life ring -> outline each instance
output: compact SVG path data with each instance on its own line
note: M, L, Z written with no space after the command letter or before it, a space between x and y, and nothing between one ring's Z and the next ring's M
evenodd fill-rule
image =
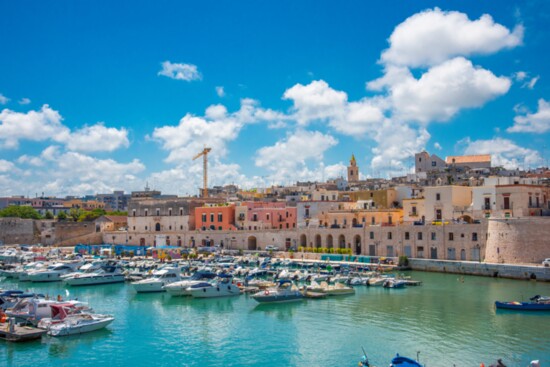
M267 290L265 290L264 292L264 296L265 294L266 296L270 294L271 293Z

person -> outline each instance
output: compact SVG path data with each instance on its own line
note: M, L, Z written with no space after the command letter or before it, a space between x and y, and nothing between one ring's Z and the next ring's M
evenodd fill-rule
M57 297L57 301L60 302L63 300L61 296L61 295L58 294Z

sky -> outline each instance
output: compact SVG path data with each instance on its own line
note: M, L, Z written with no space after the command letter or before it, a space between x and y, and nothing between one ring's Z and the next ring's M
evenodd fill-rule
M526 169L547 165L550 158L550 3L544 0L528 1L306 1L16 1L0 0L0 196L39 196L90 195L118 190L142 190L146 184L167 194L196 195L202 184L202 159L192 160L204 147L210 147L208 176L210 185L236 184L248 188L343 177L352 154L356 157L362 178L403 176L414 169L414 153L424 150L437 155L492 154L493 166Z

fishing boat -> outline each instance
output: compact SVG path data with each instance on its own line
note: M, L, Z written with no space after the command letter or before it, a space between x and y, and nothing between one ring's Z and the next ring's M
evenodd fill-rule
M65 336L85 333L101 329L105 327L113 321L114 321L114 317L110 315L93 314L91 313L76 311L73 305L69 303L61 304L52 304L50 305L52 317L43 319L38 323L38 327L47 330L47 334L51 336Z
M506 301L502 302L496 300L495 305L497 309L521 310L528 311L550 311L550 297L537 295L531 298L530 297L530 302Z
M256 293L251 297L259 303L275 303L288 302L299 301L304 299L304 295L299 290L291 281L287 280L282 280L278 282L276 287L263 290Z

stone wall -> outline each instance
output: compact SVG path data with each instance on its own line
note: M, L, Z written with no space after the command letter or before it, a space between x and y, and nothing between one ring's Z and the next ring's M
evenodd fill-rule
M0 241L7 245L12 244L35 244L40 242L40 232L36 225L34 220L30 219L10 218L0 218Z
M514 218L490 219L488 226L488 234L486 256L486 261L494 263L526 263L541 264L545 258L550 258L550 217L531 217L529 218Z
M69 245L73 243L72 239L82 238L89 235L93 235L95 233L99 233L94 222L68 222L61 221L56 224L55 229L55 237L54 244L57 245L61 244L65 244ZM102 238L100 234L99 238L98 243L100 243ZM87 243L89 242L80 241L83 243Z

